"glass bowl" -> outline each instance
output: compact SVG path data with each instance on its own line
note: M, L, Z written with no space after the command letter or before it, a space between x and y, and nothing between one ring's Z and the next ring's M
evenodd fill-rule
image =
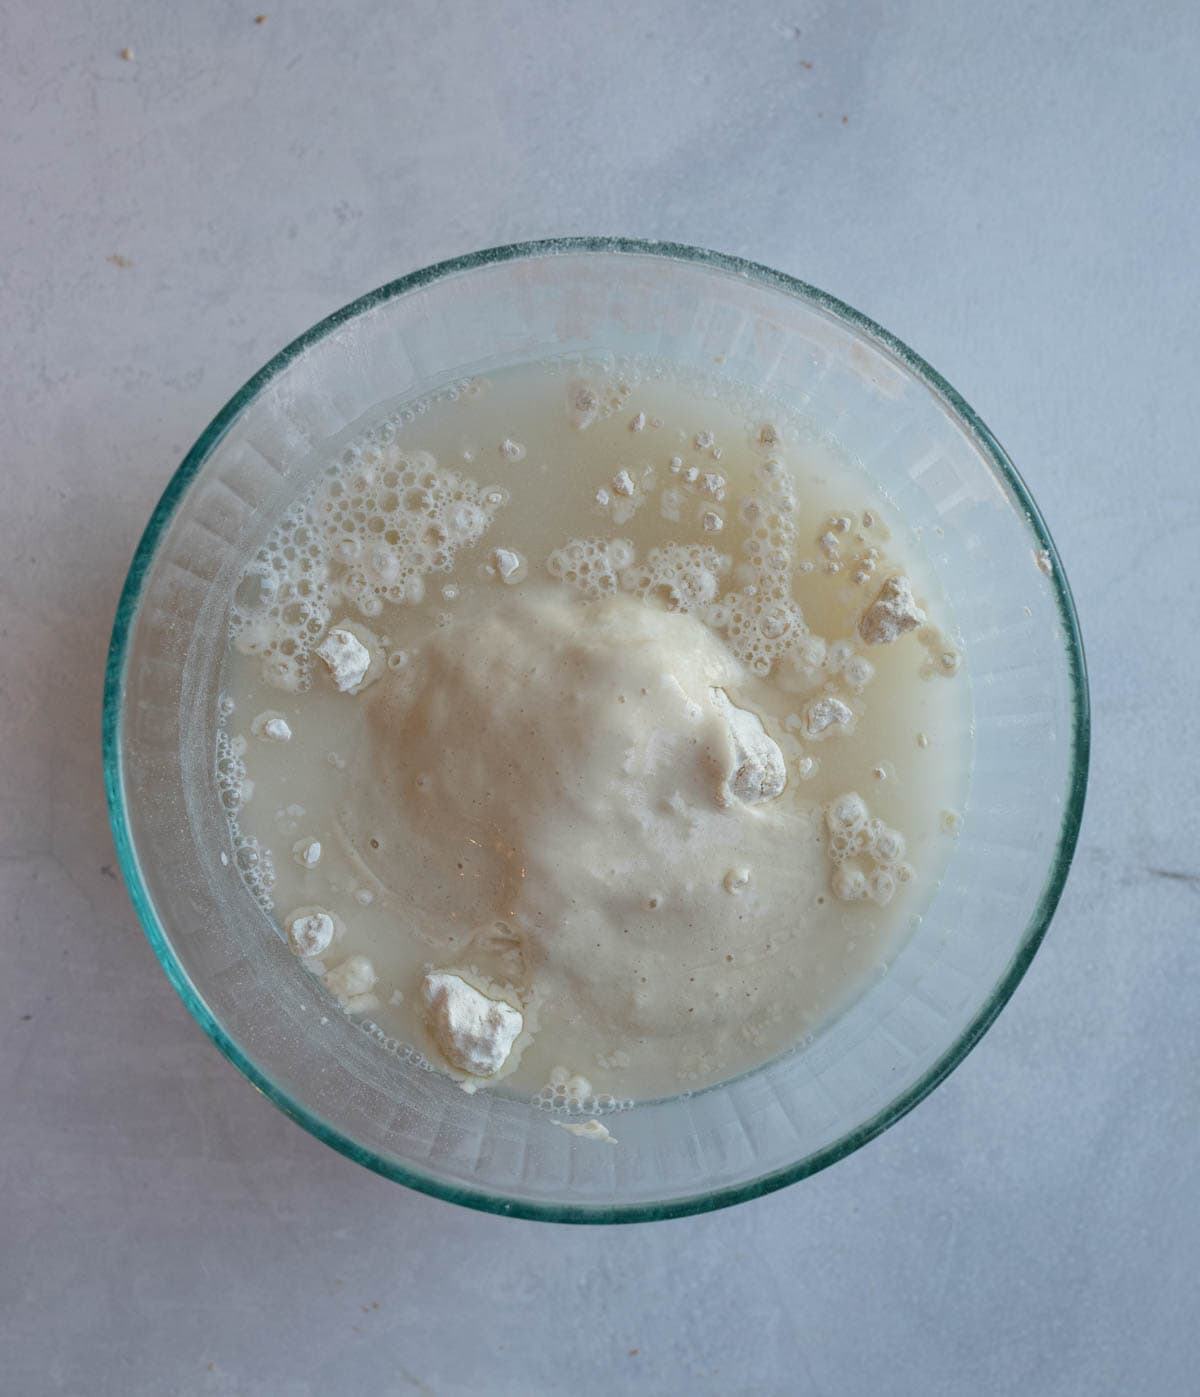
M790 277L738 259L676 245L584 238L497 248L436 265L389 284L330 316L277 355L216 415L171 479L136 551L117 611L106 677L104 732L106 786L120 863L144 929L174 987L217 1047L284 1112L348 1157L413 1188L488 1211L563 1222L649 1221L724 1206L789 1184L846 1156L911 1109L966 1056L1014 990L1045 932L1069 870L1085 798L1089 710L1083 653L1068 584L1035 503L994 437L956 392L911 350L848 306ZM331 1008L319 984L299 967L228 861L228 832L213 779L219 672L230 586L273 512L321 468L325 444L386 400L418 395L445 379L551 355L608 350L720 366L718 372L781 396L831 430L922 534L955 612L974 698L975 748L970 804L943 883L908 943L848 1010L813 1040L750 1074L692 1095L640 1105L608 1121L620 1145L608 1149L554 1127L548 1114L490 1091L468 1096L449 1080L385 1050L360 1026Z

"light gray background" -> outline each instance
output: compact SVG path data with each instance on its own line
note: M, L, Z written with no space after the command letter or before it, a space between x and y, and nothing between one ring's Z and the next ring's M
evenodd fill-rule
M579 1394L1164 1394L1196 1391L1200 1020L1194 987L1200 868L1196 820L1198 219L1200 21L1193 3L1028 3L479 3L295 0L220 3L3 0L0 25L0 1374L12 1394ZM949 377L1003 439L1047 514L1076 591L1092 668L1096 729L1091 794L1079 857L1054 928L1015 999L968 1062L910 1117L845 1163L777 1195L716 1215L640 1228L576 1229L494 1219L423 1198L358 1169L284 1120L207 1043L157 969L117 877L101 796L98 703L111 614L134 542L175 464L215 410L278 347L335 307L399 273L481 246L574 231L681 239L762 260L834 292L896 331Z

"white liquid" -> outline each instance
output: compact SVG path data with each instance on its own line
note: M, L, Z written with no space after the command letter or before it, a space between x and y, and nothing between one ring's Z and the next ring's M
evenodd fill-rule
M316 970L366 956L379 978L349 1005L447 1071L422 1016L421 982L428 970L449 971L524 1014L524 1033L495 1080L532 1097L597 1101L676 1094L748 1070L815 1032L877 975L931 895L951 846L944 812L960 809L969 767L969 703L945 612L914 542L860 473L777 405L683 381L658 365L534 366L475 381L357 444L318 484L304 529L283 528L292 557L265 549L240 590L224 692L233 703L220 756L242 865L278 917L322 908L338 927ZM889 644L866 645L856 628L887 577L907 576L929 621ZM739 783L727 700L759 718L787 776L781 794L755 768ZM343 693L313 650L343 619L372 657L364 687ZM870 810L841 828L838 798L855 791ZM285 719L291 739L272 741L262 720L262 713Z

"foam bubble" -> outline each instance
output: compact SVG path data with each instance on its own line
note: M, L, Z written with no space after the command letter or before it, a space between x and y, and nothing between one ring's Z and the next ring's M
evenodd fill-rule
M729 616L723 631L732 650L757 676L767 677L780 659L799 656L801 665L806 669L825 660L822 652L818 658L813 649L822 643L811 637L792 589L792 563L797 532L792 516L796 504L794 484L782 461L772 457L761 468L762 493L740 500L738 513L747 529L735 575L741 587L720 599Z
M868 894L872 901L880 905L885 905L891 901L896 891L897 881L894 874L889 868L877 867L868 875Z
M385 604L418 605L425 597L427 576L452 570L457 552L478 542L508 498L507 492L441 467L428 451L401 452L392 441L395 424L385 424L367 442L343 451L340 464L323 475L309 496L285 514L246 569L237 588L230 619L231 642L240 653L262 656L264 677L271 685L301 691L312 684L313 652L337 610L349 608L370 619L380 615Z
M623 570L620 580L622 588L646 599L657 599L674 611L707 613L707 608L717 601L720 586L718 578L730 568L730 559L709 545L670 543L651 549L644 563Z
M230 829L234 852L234 863L246 886L257 902L266 910L271 911L273 903L270 895L276 880L276 876L271 852L255 838L244 834L240 829L236 820L230 819Z
M245 803L246 766L241 754L235 750L234 743L225 729L219 729L217 734L215 774L221 804L228 814L235 815Z
M620 574L631 564L635 555L633 543L627 539L608 539L593 537L570 540L560 548L552 551L547 558L546 567L552 577L578 590L591 599L614 595L617 591Z
M838 797L827 806L826 813L826 824L830 833L854 833L866 823L868 818L868 809L866 804L856 792L848 792Z
M549 1080L531 1100L535 1107L556 1114L596 1116L629 1108L634 1104L630 1101L619 1101L608 1093L596 1093L588 1079L579 1074L572 1074L563 1066L557 1066L551 1071Z
M828 669L835 673L841 672L854 655L853 645L847 640L838 640L828 644L826 664Z
M882 906L890 902L900 884L913 881L915 871L910 864L903 862L906 851L904 836L877 817L872 817L865 801L854 791L840 795L825 806L825 823L829 835L828 852L832 865L831 886L835 896L842 900L869 898ZM846 860L864 858L873 865L868 872Z
M865 899L869 894L868 879L861 869L841 863L834 871L831 881L833 892L841 901L853 901Z
M872 852L881 864L897 864L903 860L906 849L906 841L899 831L885 827L874 836Z
M852 689L859 691L865 687L874 676L875 671L872 663L865 656L853 655L846 662L843 668L843 676Z

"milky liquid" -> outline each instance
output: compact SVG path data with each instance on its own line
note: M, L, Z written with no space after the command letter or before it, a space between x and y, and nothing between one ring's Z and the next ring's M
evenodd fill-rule
M881 973L937 887L970 771L969 696L948 613L914 538L866 478L809 424L764 398L695 379L664 364L577 362L529 366L458 384L347 442L311 495L277 528L241 583L234 607L218 765L239 867L279 922L316 908L336 923L334 945L301 963L330 979L345 1008L455 1076L430 1034L420 988L427 971L448 970L524 1013L525 1032L494 1085L535 1099L599 1109L614 1101L671 1095L742 1073L816 1033ZM751 805L736 795L727 703L758 717L787 774L783 792ZM926 619L889 644L865 644L858 622L890 576L906 577ZM367 647L372 666L360 692L340 693L314 646L342 621ZM341 968L355 955L369 960L370 985ZM284 720L290 739L270 738L270 717Z

